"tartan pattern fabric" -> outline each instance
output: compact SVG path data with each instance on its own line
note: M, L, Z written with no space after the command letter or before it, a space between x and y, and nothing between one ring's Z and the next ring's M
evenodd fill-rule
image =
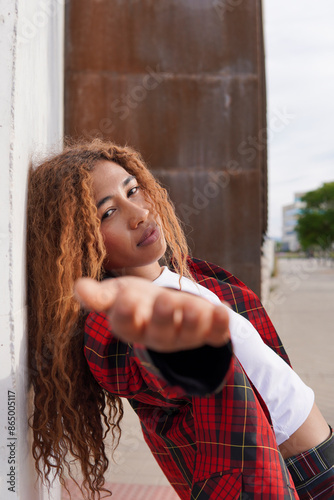
M300 499L303 500L317 499L322 500L329 500L334 498L334 437L332 429L331 436L321 444L305 452L293 457L286 459L286 463L292 477Z
M236 312L240 314L250 321L261 336L265 343L275 351L279 355L291 366L289 359L280 339L269 317L264 309L262 304L254 292L247 287L244 283L227 271L220 267L202 260L188 258L188 266L190 271L196 282L212 291L218 296L220 300L227 302L232 308Z
M259 474L257 469L254 474L249 476L245 476L238 471L237 472L221 473L210 478L210 481L207 480L196 484L193 490L191 499L204 500L215 500L228 498L229 499L255 500L259 499L264 500L270 500L278 498L299 498L292 495L292 492L286 489L278 480L274 472L271 477ZM277 485L276 492L273 486L275 480Z
M85 353L89 367L99 384L107 391L127 398L139 417L145 439L158 463L181 499L186 500L241 499L245 500L294 499L298 498L288 471L278 450L265 405L252 386L238 360L233 356L223 390L206 397L186 395L181 386L172 386L160 376L157 366L152 365L142 348L123 343L113 336L104 314L90 313L86 321L85 332ZM235 278L216 266L193 260L190 267L196 281L209 288L252 322L267 344L287 360L286 355L273 327L256 296L244 285Z

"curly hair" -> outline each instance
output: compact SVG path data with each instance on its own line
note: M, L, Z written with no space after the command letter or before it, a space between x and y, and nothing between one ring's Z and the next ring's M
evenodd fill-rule
M117 447L121 433L120 424L123 414L122 400L102 389L92 375L85 360L83 347L85 314L81 309L73 294L74 282L80 277L85 276L100 280L103 275L103 264L106 254L100 230L100 224L92 192L92 180L90 174L99 160L107 160L118 164L135 177L161 218L169 256L173 258L173 266L182 275L190 276L186 262L188 250L184 235L166 191L150 173L139 154L131 148L96 139L92 141L68 144L61 153L48 159L29 171L27 222L27 287L29 354L29 372L33 389L34 407L30 422L33 432L32 450L37 472L50 488L52 477L57 476L65 487L64 472L75 480L71 465L73 460L80 463L83 480L80 488L84 497L90 499L99 498L102 491L110 493L104 486L104 475L109 463L104 442L107 433L111 431L113 450Z

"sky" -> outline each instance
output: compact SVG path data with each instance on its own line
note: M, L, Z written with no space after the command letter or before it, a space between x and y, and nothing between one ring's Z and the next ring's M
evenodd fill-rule
M263 0L266 73L267 91L267 119L269 130L268 148L269 212L268 236L279 239L282 235L282 207L294 201L294 193L315 190L325 182L334 181L334 0Z

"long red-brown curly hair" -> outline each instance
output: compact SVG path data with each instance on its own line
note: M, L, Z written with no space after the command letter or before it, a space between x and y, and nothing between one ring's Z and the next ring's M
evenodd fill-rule
M83 480L80 489L86 499L100 498L101 491L109 492L104 486L104 475L109 463L104 443L107 432L111 432L114 450L118 444L120 436L120 422L123 415L123 408L120 398L109 393L100 387L90 372L84 356L83 343L83 334L85 315L73 295L73 285L79 277L86 276L100 280L103 275L103 264L106 254L99 228L100 224L92 192L91 172L99 160L108 160L118 164L135 177L161 219L168 250L174 266L178 272L189 276L186 261L188 251L185 238L166 191L154 178L145 165L140 155L130 147L121 147L112 143L96 139L90 142L71 143L59 154L30 169L29 177L27 221L27 290L28 310L29 366L34 396L34 408L30 423L33 430L33 443L32 448L37 470L48 486L55 474L64 486L64 472L74 479L71 463L75 459L80 463Z

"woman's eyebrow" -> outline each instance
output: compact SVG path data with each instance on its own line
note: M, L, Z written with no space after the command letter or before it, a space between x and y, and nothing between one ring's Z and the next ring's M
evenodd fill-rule
M134 179L135 179L135 176L132 175L128 177L123 181L122 186L124 187L128 184Z
M98 209L105 203L113 198L113 195L108 195L100 200L97 204L97 209ZM121 184L122 187L126 187L134 178L135 180L135 176L132 175L132 176L127 177Z

